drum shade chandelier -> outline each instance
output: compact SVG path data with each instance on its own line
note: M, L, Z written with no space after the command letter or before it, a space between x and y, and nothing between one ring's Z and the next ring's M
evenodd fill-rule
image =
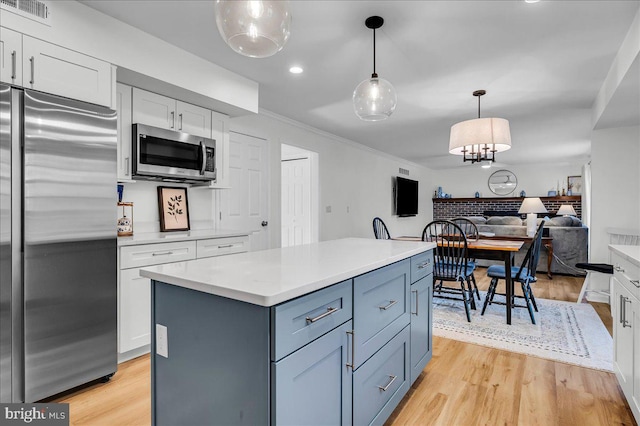
M217 0L215 4L216 24L221 35L227 44L236 52L252 58L265 58L273 55L283 48L290 35L291 17L288 1L255 1L233 0Z
M396 92L393 86L387 80L380 78L376 72L376 59L375 30L381 27L384 22L383 18L378 16L371 16L365 20L366 27L373 30L373 72L370 79L366 79L359 84L354 91L353 96L353 103L355 112L358 117L365 121L378 121L386 119L394 112L396 106L397 100Z
M511 140L510 129L508 120L500 118L480 118L480 97L486 94L486 90L476 90L472 94L478 98L478 118L457 123L452 126L450 133L449 153L456 155L463 155L463 162L471 161L472 164L476 162L487 161L491 162L495 161L495 153L505 151L511 148Z

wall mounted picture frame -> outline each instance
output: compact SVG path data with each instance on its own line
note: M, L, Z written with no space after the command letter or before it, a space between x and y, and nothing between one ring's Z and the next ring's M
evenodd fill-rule
M581 195L583 187L583 185L582 176L568 176L567 181L567 191L571 191L571 195Z
M159 186L157 186L160 223L160 232L179 231L188 231L190 227L187 193L187 188Z

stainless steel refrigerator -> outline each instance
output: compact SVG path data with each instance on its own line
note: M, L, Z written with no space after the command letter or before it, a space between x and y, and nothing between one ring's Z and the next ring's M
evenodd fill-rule
M96 379L107 379L117 370L117 360L116 193L116 112L107 108L33 91L16 89L0 83L0 402L34 402Z

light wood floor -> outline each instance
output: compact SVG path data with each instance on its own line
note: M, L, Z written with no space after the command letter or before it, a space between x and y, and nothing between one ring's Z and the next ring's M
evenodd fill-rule
M623 397L614 374L442 338L434 337L433 359L389 419L387 425L596 425L635 425L631 412ZM58 397L49 401L70 403L71 425L150 425L150 359L147 355L120 365L118 371L109 383L92 385ZM537 298L573 301L577 300L582 282L581 278L558 276L549 281L540 274L534 290ZM592 304L611 333L612 322L607 304ZM488 281L484 269L480 268L476 275L480 289L487 289Z

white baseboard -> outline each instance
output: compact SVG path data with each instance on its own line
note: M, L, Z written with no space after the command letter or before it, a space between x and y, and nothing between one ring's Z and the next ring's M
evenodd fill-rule
M139 348L134 349L123 353L118 353L118 364L122 363L146 354L150 352L150 343Z

